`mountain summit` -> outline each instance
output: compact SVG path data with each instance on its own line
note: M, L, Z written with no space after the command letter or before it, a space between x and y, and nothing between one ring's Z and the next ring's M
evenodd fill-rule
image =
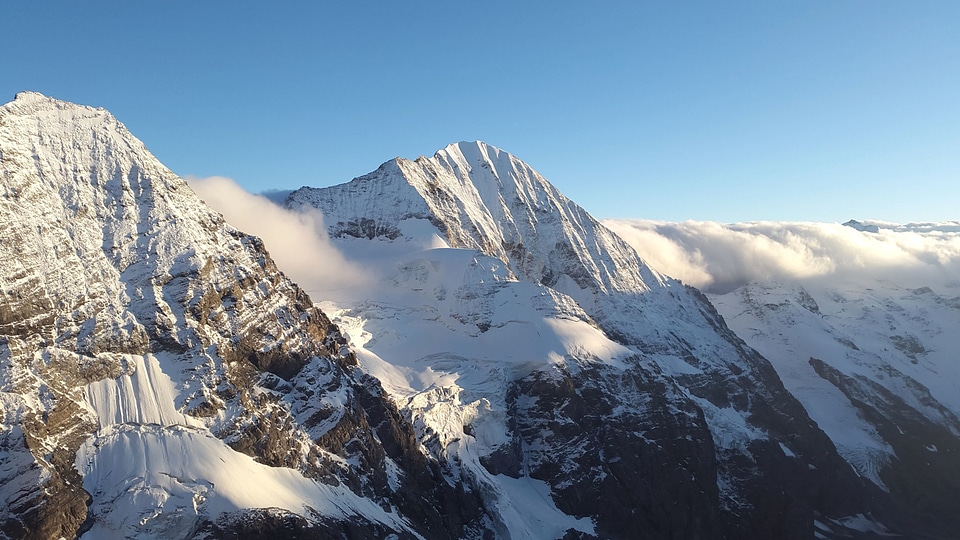
M339 208L333 214L348 221L339 221L331 230L334 236L400 236L397 223L410 218L432 219L451 247L477 249L506 263L513 274L526 280L556 287L562 275L573 280L567 287L598 288L602 291L635 291L661 285L663 278L643 263L631 248L558 190L528 165L505 151L479 141L451 144L430 158L421 157L414 161L398 158L384 163L377 171L336 188L303 188L290 195L288 205L294 207ZM563 252L569 247L576 249L573 253Z
M444 147L431 158L421 157L414 161L399 158L386 162L374 172L343 185L329 188L302 188L289 195L287 205L295 210L310 206L323 211L333 237L398 238L411 235L402 228L416 220L428 220L449 247L476 250L503 262L511 278L539 284L576 299L582 306L600 304L590 315L606 323L607 329L624 337L631 336L636 327L631 320L642 316L643 293L662 290L668 285L664 277L644 263L632 248L564 195L527 164L506 152L482 142L461 142Z

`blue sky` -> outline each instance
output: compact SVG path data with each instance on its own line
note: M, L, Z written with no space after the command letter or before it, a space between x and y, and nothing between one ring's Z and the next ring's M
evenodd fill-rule
M337 184L366 173L394 156L414 158L460 140L485 140L522 158L597 217L733 221L766 220L844 221L849 218L906 221L960 219L960 1L798 1L748 2L248 2L5 2L0 5L0 101L8 101L20 90L36 90L60 99L108 108L168 166L180 175L232 177L251 191Z

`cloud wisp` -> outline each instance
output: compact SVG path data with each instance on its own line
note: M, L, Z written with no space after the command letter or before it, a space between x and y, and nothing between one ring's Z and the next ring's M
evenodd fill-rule
M872 221L863 222L868 231L834 223L794 222L758 222L727 224L692 221L678 223L643 220L606 220L605 224L635 248L643 258L658 270L711 293L723 294L753 280L830 280L861 283L890 281L906 287L934 286L943 287L960 287L960 222L901 224Z
M249 193L231 179L223 177L193 178L187 177L188 184L209 206L223 215L226 221L238 229L261 238L278 267L290 278L308 292L314 301L332 300L343 301L353 297L356 291L374 282L374 278L368 270L349 260L331 244L324 226L322 214L318 211L293 212L279 206L266 197Z

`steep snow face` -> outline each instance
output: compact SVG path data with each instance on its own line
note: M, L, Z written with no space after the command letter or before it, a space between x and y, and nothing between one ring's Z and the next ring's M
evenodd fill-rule
M119 424L149 424L203 427L203 423L198 419L185 414L176 408L176 398L180 392L169 376L163 369L157 356L148 353L146 356L128 355L124 357L130 371L114 379L103 379L86 384L85 401L98 421L100 429ZM169 363L167 371L174 371Z
M378 438L366 417L366 407L388 422L391 406L377 397L379 388L353 380L350 366L355 362L335 327L275 266L258 239L237 231L201 202L183 181L163 166L110 113L26 92L0 108L0 419L0 480L0 535L28 538L74 537L84 522L106 535L135 536L170 527L191 534L196 523L214 523L220 512L258 505L282 507L303 515L305 502L317 510L307 518L339 520L342 510L325 517L321 499L346 493L322 487L317 480L344 485L383 504L392 496L385 470L397 467L378 444L384 439L399 449L392 456L416 455L385 434ZM191 455L211 457L210 463L234 463L258 480L290 493L237 498L235 491L217 491L226 471L187 462ZM383 534L395 529L398 520L380 511L364 518ZM164 456L153 470L151 461L126 462L124 448L137 450L129 456ZM180 502L151 511L161 492ZM211 503L185 504L183 488ZM239 450L282 473L229 454ZM119 473L138 475L133 489ZM380 507L353 498L354 508ZM392 435L403 439L405 426L395 425ZM86 488L94 498L88 514ZM415 467L408 474L428 474Z
M538 517L568 515L567 528L612 537L672 531L680 536L708 536L719 528L734 536L782 536L789 530L813 530L816 515L830 522L869 511L864 486L781 383L769 363L734 335L702 294L652 270L622 241L516 157L480 142L452 144L431 158L394 159L370 174L331 188L302 188L289 195L288 208L320 208L335 244L350 258L380 270L382 286L358 292L354 301L325 307L348 335L365 371L378 377L413 424L424 447L443 464L451 482L464 482L483 494L487 509L511 505L507 477L548 484L556 510L541 507ZM493 511L490 518L495 531L517 537L537 537L536 520L514 520Z
M754 282L727 294L711 297L728 324L772 362L789 390L800 399L813 418L833 440L841 454L858 472L886 490L901 494L927 490L930 502L957 488L952 471L957 465L958 437L960 433L960 364L956 361L960 345L960 300L949 291L935 291L928 287L908 289L890 282L862 278L856 283L815 280L799 282Z
M176 400L182 389L167 373L177 373L175 358L163 353L142 355L126 355L122 358L129 368L119 378L94 381L85 386L85 403L100 425L96 436L87 439L77 452L75 468L83 475L84 488L95 497L90 512L98 518L84 537L189 538L209 518L246 509L272 507L303 515L314 512L346 519L344 509L359 505L382 514L379 508L342 487L333 488L305 478L297 471L282 467L270 467L234 450L206 430L203 422L176 409Z
M582 288L598 288L602 291L641 291L662 284L663 278L642 262L633 250L580 207L568 199L530 166L508 153L482 142L462 143L448 145L431 159L397 160L406 176L430 204L435 214L440 214L455 245L478 248L510 263L516 272L527 280L554 286L562 273L568 275ZM447 203L455 200L454 208Z

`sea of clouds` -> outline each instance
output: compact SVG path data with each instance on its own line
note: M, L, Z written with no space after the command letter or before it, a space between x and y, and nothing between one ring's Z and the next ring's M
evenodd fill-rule
M728 224L702 221L666 222L643 220L605 220L604 224L622 237L654 268L713 294L724 294L751 281L757 280L843 282L866 286L879 280L893 283L903 287L930 287L943 290L960 288L960 221L900 224L877 221L865 221L850 224L807 222L756 222Z
M900 224L877 221L851 222L853 226L836 223L802 222L753 222L728 224L704 221L668 222L644 220L606 220L602 222L628 242L652 267L712 294L724 294L752 281L842 282L867 287L880 280L908 288L928 286L943 294L957 294L960 289L960 221ZM320 211L296 212L283 208L265 196L250 194L228 177L187 178L192 189L231 224L244 232L260 236L280 269L317 299L340 300L352 298L356 289L375 285L377 270L346 258L329 240Z

